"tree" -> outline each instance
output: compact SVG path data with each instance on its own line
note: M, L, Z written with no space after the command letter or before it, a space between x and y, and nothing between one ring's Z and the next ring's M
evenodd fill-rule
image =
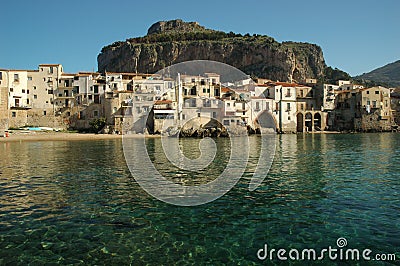
M103 129L106 124L106 118L102 117L103 118L97 118L91 121L90 121L89 125L91 126L90 131L97 134L98 133Z

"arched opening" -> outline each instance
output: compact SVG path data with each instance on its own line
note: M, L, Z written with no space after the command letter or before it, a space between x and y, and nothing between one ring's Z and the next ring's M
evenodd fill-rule
M272 132L276 132L277 125L275 119L270 112L269 112L265 110L259 114L255 121L257 131Z
M307 114L306 112L305 119L305 123L306 131L312 131L312 114L308 112Z
M297 116L297 132L303 132L304 130L304 115L302 113L298 113Z
M318 131L319 131L323 130L321 128L322 121L321 120L321 114L319 113L315 113L314 116L314 129Z

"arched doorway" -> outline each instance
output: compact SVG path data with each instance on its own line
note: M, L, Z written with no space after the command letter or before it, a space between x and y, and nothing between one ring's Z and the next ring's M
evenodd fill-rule
M258 128L257 129L261 131L267 131L276 132L277 124L275 119L270 112L269 112L265 110L258 115L255 121Z
M296 117L297 117L297 132L303 132L304 130L304 117L303 113L298 113Z
M322 123L321 118L321 114L319 113L315 113L314 116L314 129L318 131L319 131L323 130L321 128Z
M305 123L306 131L312 131L312 115L309 111L307 114L306 112L305 119Z

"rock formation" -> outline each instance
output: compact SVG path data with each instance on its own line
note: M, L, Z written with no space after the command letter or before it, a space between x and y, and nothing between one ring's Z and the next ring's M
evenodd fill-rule
M236 34L232 32L228 33L207 29L196 22L184 22L179 20L157 22L150 27L146 36L128 39L123 42L116 42L103 48L98 57L98 71L154 73L170 65L181 62L198 59L220 61L238 68L247 74L257 77L283 81L288 81L292 78L298 82L304 82L306 78L319 78L323 76L326 66L321 47L314 44L290 42L279 43L270 37L262 35L247 35Z

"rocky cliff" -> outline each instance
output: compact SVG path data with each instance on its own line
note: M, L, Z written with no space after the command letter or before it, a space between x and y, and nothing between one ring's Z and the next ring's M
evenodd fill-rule
M295 81L301 82L308 78L319 78L323 76L326 66L321 48L315 44L288 42L279 43L270 37L261 35L247 35L236 34L232 32L228 33L207 29L201 26L196 22L184 22L180 19L166 22L157 22L150 27L146 36L129 39L123 42L116 42L103 48L98 57L98 71L153 73L169 65L195 59L220 61L236 67L244 72L253 76L267 78L274 80L288 81L292 75Z

